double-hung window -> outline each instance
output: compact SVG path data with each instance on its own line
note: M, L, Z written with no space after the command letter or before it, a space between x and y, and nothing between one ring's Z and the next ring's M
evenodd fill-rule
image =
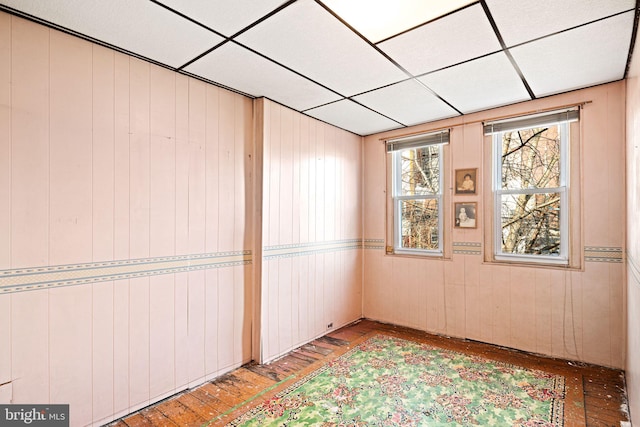
M539 262L554 264L569 264L570 244L570 138L570 123L578 119L579 109L553 112L485 124L485 134L492 134L494 223L493 242L495 260L512 261Z
M442 255L443 248L443 144L448 143L449 131L442 131L387 141L387 151L392 154L392 188L394 253L433 255Z

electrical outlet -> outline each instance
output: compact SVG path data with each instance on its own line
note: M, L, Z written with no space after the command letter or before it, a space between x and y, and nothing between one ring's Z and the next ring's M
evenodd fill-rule
M329 323L327 326L327 329L329 329L333 327L333 323Z

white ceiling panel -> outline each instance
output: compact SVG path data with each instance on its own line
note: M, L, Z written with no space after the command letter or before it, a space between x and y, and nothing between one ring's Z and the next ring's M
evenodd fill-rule
M352 132L362 136L402 127L401 125L358 104L350 100L344 100L309 110L305 112L308 115Z
M58 25L170 66L179 67L194 57L212 47L223 39L211 32L149 1L113 0L106 1L96 0L1 0L0 3L13 7Z
M614 14L631 9L635 7L636 0L519 0L515 8L513 0L487 0L489 9L507 46L511 46L563 30Z
M322 0L325 4L370 41L375 43L444 15L471 3L477 0L396 0L392 1L386 0Z
M288 106L297 110L302 110L341 99L338 95L234 43L229 42L186 67L185 71L201 76L218 83L257 97L264 96Z
M413 125L458 115L457 112L418 82L412 79L354 97L352 98L366 106L406 125Z
M476 4L411 31L378 44L380 48L415 76L468 60L500 50L501 46L481 6Z
M455 107L464 113L468 113L530 99L525 87L509 60L503 52L495 54L429 74L420 78L425 84Z
M230 36L245 28L265 15L271 12L286 1L280 0L235 0L231 1L225 0L160 0L160 2L201 23L227 36Z
M406 75L372 47L345 26L341 22L312 0L300 0L240 36L238 41L291 68L344 95L349 96L405 79Z
M519 46L510 50L536 96L543 96L622 79L624 75L633 26L634 11L621 15Z

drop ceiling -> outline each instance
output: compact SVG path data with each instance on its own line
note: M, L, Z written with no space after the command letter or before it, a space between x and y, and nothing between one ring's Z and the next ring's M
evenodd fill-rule
M30 19L200 79L254 97L265 97L298 111L362 136L624 79L638 22L636 0L431 0L131 0L0 0L0 9Z

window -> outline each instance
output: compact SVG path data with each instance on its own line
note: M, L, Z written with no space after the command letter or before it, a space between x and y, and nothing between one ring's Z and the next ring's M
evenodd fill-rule
M569 264L570 244L569 220L570 216L570 122L578 119L578 110L550 113L494 123L485 126L485 133L492 133L493 166L494 232L493 252L496 260L541 262L555 264Z
M395 140L387 141L387 151L392 153L392 193L393 215L393 240L395 253L442 255L443 205L443 144L448 142L448 131Z

